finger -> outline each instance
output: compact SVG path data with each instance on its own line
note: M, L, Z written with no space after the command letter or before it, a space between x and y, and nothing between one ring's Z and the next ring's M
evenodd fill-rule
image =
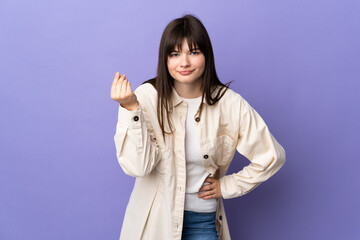
M125 78L125 74L123 75L119 78L119 79L117 83L116 90L116 96L121 97L119 96L124 96L120 94L122 94L122 85Z
M119 82L120 80L120 86L118 85L120 88L121 95L123 92L122 91L124 80L126 79L126 75L124 74L120 77ZM122 94L121 96L123 96Z
M121 86L124 79L125 79L125 75L124 73L121 77L119 74L119 78L117 84L118 84L117 87Z
M216 193L217 192L213 189L214 190L210 190L203 193L200 195L205 196L212 195Z
M216 180L215 179L211 177L207 177L204 182L207 182L212 183Z
M207 177L204 181L203 185L199 190L200 192L203 188L204 189L205 186L212 185L215 181L215 179L211 177Z
M117 82L119 78L119 72L116 72L114 78L113 83L112 81L111 92L111 96L113 97L115 95Z
M200 197L201 198L215 194L216 194L216 191L212 190L208 191L207 191L197 195Z
M208 185L203 185L199 190L199 192L204 191L211 190L212 189L211 184L206 184Z
M132 92L131 85L129 81L127 81L127 95L130 95Z
M127 79L125 78L122 84L121 95L122 96L126 96L127 83L128 83Z
M117 81L119 79L120 75L120 73L118 72L116 72L114 77L114 81Z
M206 191L214 189L214 185L210 184L202 186L199 190L199 192Z
M126 75L124 73L120 78L120 79L122 82L125 78L126 80Z
M209 195L202 198L204 200L208 199L217 198L217 195L215 194L211 194L213 195Z

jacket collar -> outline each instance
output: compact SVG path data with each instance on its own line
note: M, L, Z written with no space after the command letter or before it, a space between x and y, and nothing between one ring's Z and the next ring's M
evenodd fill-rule
M172 89L171 100L173 108L174 108L182 102L183 100L179 95L173 86L172 85ZM219 91L220 86L217 86L217 90L213 91L212 94L213 99L216 95L218 89ZM210 104L208 102L207 104L206 97L206 92L203 100L203 104L204 103L208 105Z

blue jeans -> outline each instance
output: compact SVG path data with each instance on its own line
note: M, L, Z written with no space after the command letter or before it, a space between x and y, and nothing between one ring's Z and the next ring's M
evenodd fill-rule
M216 227L216 212L204 213L184 210L184 215L182 235L182 240L218 240L218 235Z

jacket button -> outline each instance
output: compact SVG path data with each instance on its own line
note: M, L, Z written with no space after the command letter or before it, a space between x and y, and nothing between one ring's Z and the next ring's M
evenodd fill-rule
M222 215L220 215L219 218L219 220L222 220Z
M133 121L138 121L139 119L138 115L137 117L136 115L133 119L135 120Z
M205 156L204 154L204 158L207 159L208 157L207 153Z
M200 117L196 117L195 120L197 122L201 121L200 120Z

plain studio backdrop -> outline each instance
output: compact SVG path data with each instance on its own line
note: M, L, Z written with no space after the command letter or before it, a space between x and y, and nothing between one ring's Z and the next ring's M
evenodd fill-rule
M166 25L172 20L188 13L198 16L208 30L213 46L217 72L223 83L233 80L232 88L243 96L262 116L271 132L286 151L287 161L278 173L248 194L238 198L224 200L232 239L256 240L261 239L360 239L360 195L357 174L359 170L360 101L357 95L360 89L360 0L306 0L168 1L71 0L43 1L1 0L0 5L0 189L0 239L105 240L118 239L126 206L135 180L123 172L117 161L114 140L118 106L110 97L110 90L115 71L127 75L134 89L144 81L155 76L161 35ZM250 162L237 152L227 174L240 170Z

